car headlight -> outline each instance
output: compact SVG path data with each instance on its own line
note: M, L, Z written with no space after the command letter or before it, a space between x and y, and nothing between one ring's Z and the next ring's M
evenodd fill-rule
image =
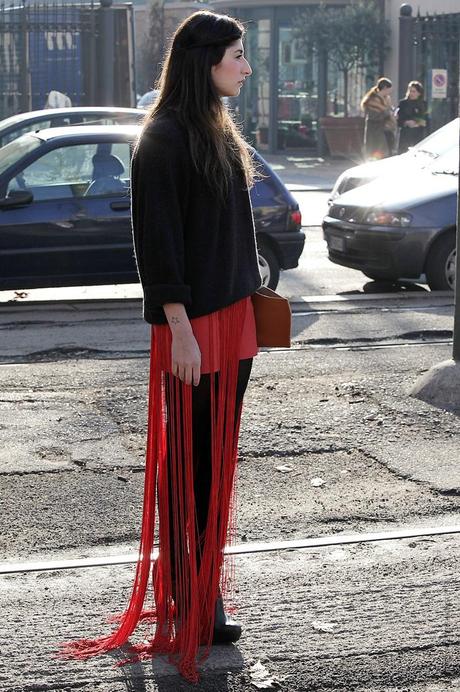
M375 210L367 213L365 217L364 223L372 225L379 225L401 227L406 227L410 226L413 217L407 213L398 213L379 210Z

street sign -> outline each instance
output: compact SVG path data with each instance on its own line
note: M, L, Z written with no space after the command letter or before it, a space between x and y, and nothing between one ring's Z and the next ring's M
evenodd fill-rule
M447 85L448 73L446 69L432 69L432 80L431 78L432 86L432 90L431 97L439 99L447 97Z

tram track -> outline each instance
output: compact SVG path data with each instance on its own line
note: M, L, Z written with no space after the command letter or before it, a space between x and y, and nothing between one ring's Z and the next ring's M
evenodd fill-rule
M266 353L282 355L288 352L318 350L364 351L405 348L412 347L421 347L452 344L452 331L449 336L432 338L426 335L420 337L400 340L396 337L380 340L341 341L337 340L331 341L321 340L299 341L293 340L291 349L261 349L260 353ZM45 363L69 360L78 360L87 359L102 360L141 359L149 357L149 350L145 349L133 351L116 351L74 347L72 348L60 348L41 351L15 357L0 357L0 367L17 366L36 363Z
M460 534L460 524L436 527L401 528L396 530L347 535L343 534L328 535L318 537L281 541L260 541L229 546L224 549L225 555L250 555L262 553L312 549L326 547L331 547L387 541L397 541L413 538L422 538ZM135 564L139 558L137 553L130 554L57 560L26 561L17 563L0 562L0 575L11 575L35 572L44 572L130 564ZM152 559L156 559L158 555L156 549L152 554Z

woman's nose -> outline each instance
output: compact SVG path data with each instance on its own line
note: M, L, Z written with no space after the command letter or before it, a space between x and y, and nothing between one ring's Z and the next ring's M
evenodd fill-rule
M245 59L246 66L244 71L248 76L252 74L252 69L247 60Z

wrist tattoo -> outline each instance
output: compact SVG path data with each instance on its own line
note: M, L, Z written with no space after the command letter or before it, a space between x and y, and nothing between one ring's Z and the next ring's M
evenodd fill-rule
M171 319L171 324L180 324L180 318L173 316Z

